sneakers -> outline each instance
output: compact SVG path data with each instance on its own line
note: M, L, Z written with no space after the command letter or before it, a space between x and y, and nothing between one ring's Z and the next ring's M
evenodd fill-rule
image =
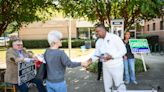
M123 82L126 84L127 84L131 83L128 81Z
M136 81L131 82L136 85L139 83Z
M133 84L137 85L139 83L136 81L132 81ZM123 82L127 85L131 83L128 81Z

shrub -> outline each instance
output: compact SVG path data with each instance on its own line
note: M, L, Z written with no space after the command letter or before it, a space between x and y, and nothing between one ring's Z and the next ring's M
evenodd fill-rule
M135 69L136 73L144 72L144 69L143 64L141 59L136 58ZM146 68L149 69L151 68L146 64Z
M136 73L144 72L143 63L142 65L142 60L137 58L136 57L135 70ZM98 66L98 62L94 62L94 63L90 65L87 69L89 71L95 73L97 73L98 68L97 70ZM148 64L147 66L146 64L147 68L148 70L149 68Z
M48 48L49 46L48 41L46 40L23 40L24 47L29 48L27 49L40 48ZM80 48L80 46L85 45L85 41L87 40L73 39L72 42L72 48ZM68 48L68 40L63 40L62 43L62 48ZM96 47L93 45L95 45L95 41L93 40L91 40L91 43L92 47ZM12 46L10 41L9 45L10 43L9 47L11 47Z
M152 36L149 34L140 34L142 35L137 35L137 38L140 39L146 39L148 36Z
M98 62L95 62L91 64L87 69L87 70L91 72L96 73L98 72Z
M24 47L32 49L30 48L45 48L49 47L48 41L46 40L23 40Z

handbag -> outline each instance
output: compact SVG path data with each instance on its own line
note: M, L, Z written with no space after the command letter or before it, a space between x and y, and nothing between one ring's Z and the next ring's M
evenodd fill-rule
M47 78L47 64L46 63L42 63L38 69L37 71L36 78L41 79L39 80L43 80ZM46 56L45 58L46 53L45 51L44 56L45 62L46 60Z

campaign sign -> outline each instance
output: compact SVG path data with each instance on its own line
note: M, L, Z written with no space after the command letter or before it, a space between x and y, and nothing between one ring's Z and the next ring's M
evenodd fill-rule
M20 85L29 81L34 78L35 78L36 72L35 63L33 62L19 62L18 65L18 84Z
M129 39L129 43L131 48L132 53L149 53L150 51L147 39Z

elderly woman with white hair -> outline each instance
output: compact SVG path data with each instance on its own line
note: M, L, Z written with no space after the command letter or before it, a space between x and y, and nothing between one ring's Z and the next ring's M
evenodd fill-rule
M66 67L71 67L71 68L79 66L86 66L89 64L86 62L72 62L69 58L65 53L64 51L59 49L62 45L61 41L62 35L62 33L58 31L52 31L48 33L48 40L50 47L51 48L46 49L45 53L44 54L47 66L47 74L46 83L47 91L50 92L67 92L67 88L65 78L64 78Z

